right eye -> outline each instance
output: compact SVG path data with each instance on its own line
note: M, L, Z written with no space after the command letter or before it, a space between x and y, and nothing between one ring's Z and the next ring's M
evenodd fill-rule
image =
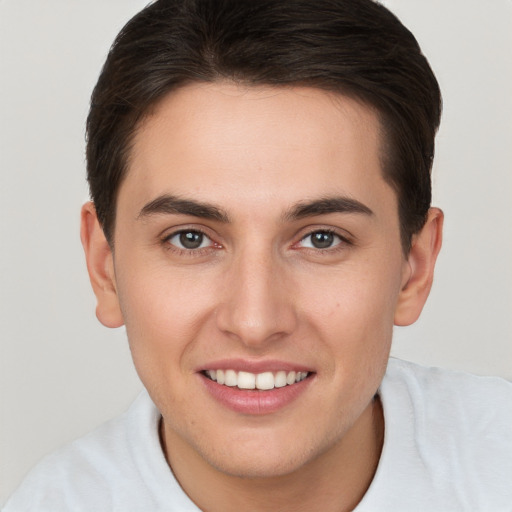
M182 230L172 234L165 240L170 244L181 250L187 250L191 251L205 248L213 246L214 244L210 238L201 231L193 230Z
M345 241L342 238L331 230L327 230L317 230L312 232L307 235L299 242L302 247L322 250L323 249L331 249L336 247Z

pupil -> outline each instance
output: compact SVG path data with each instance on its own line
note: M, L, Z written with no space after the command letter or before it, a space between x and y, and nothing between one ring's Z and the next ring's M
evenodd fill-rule
M312 243L314 247L319 248L327 248L331 246L333 242L333 234L328 232L317 232L312 235Z
M196 232L184 232L180 234L180 242L182 246L188 249L195 249L200 247L202 243L203 239L203 234Z

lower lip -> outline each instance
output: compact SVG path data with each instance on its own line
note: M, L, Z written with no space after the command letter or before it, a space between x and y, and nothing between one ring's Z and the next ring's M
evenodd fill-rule
M307 388L313 379L312 375L297 383L279 388L275 388L271 390L242 390L237 387L231 387L219 384L203 375L200 374L206 388L212 397L226 407L238 413L253 415L262 415L274 413L282 409L291 403L301 395Z

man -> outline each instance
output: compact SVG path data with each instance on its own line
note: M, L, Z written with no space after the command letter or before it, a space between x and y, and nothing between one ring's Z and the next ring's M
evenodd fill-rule
M112 328L125 324L135 366L147 390L126 415L44 461L7 505L5 510L354 510L507 510L511 497L511 386L503 381L439 372L388 359L393 325L409 325L417 319L429 292L442 234L443 212L430 206L430 175L441 102L437 83L413 36L391 13L372 1L157 1L135 17L118 36L94 91L88 123L88 175L92 199L82 210L82 238L101 323Z

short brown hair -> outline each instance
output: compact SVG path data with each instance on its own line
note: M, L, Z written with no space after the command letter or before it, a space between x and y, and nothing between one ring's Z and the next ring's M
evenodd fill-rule
M87 125L87 171L92 199L107 239L113 244L117 193L128 168L131 144L139 123L166 94L188 83L228 80L246 84L278 86L305 85L352 96L375 108L379 114L383 130L383 177L397 191L403 251L409 251L412 235L423 227L431 201L431 169L434 151L434 138L440 122L441 96L437 81L414 36L394 15L380 4L370 0L157 0L130 20L118 35L110 51L92 96Z

